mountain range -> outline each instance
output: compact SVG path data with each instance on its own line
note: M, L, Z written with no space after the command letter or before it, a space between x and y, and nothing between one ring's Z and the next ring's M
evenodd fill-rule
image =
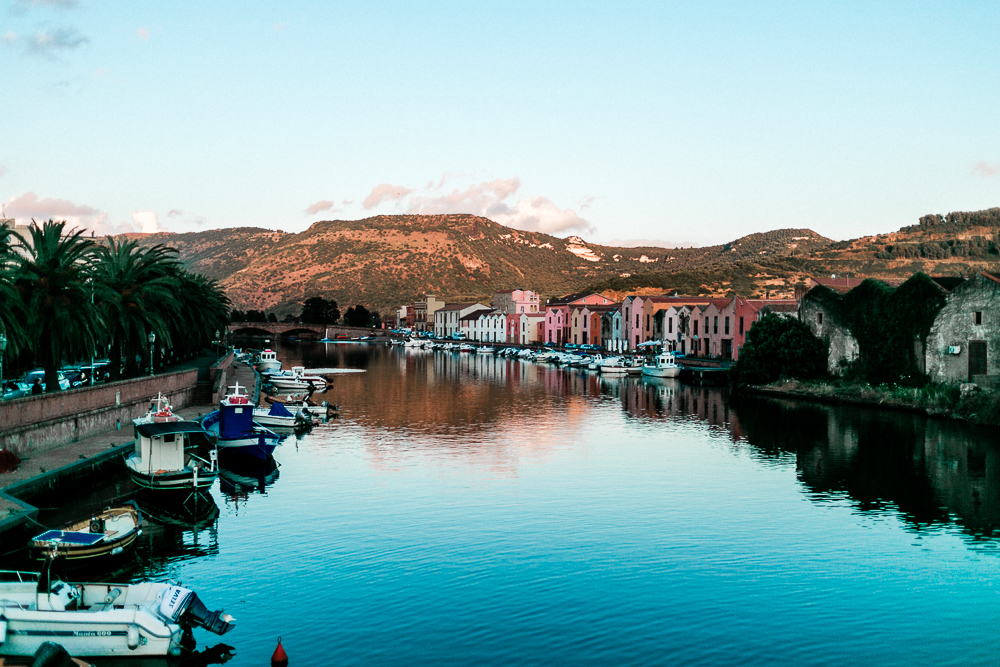
M999 208L980 212L924 216L918 224L893 233L837 242L806 229L783 229L749 235L722 245L692 248L614 247L591 244L578 237L561 238L509 228L483 217L462 214L378 216L354 221L320 221L298 234L255 228L228 228L200 232L136 235L144 245L162 244L177 248L181 260L189 269L218 280L238 310L257 309L281 315L298 312L304 299L315 295L335 300L344 307L358 303L385 314L430 292L449 301L488 301L494 291L517 288L533 289L545 298L585 290L596 290L617 298L629 293L678 292L688 294L788 297L807 275L849 274L854 276L893 277L919 271L949 275L1000 268L1000 212Z

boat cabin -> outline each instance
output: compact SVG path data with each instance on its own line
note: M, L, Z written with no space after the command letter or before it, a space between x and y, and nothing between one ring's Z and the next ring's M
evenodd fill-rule
M224 440L237 438L254 431L254 406L245 392L245 388L237 383L229 388L233 391L220 401L219 418L219 437Z
M186 467L186 447L199 444L198 438L207 437L207 433L198 422L190 421L142 423L135 425L135 454L141 463L141 471L149 474L159 471L180 471Z

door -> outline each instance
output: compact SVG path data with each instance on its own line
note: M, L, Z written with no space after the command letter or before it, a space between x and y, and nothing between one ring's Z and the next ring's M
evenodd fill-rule
M987 375L987 343L984 341L969 341L969 380L972 381L974 375Z

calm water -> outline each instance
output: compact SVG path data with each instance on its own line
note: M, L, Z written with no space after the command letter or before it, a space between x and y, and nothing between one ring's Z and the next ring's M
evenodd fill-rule
M635 664L989 664L1000 654L1000 562L996 540L1000 511L995 433L907 414L758 400L731 404L720 389L695 389L670 381L616 380L521 361L360 345L301 344L280 350L287 365L362 367L367 373L338 377L324 398L341 406L341 418L278 447L279 470L252 472L213 490L214 503L200 520L162 515L150 522L138 554L142 565L124 577L178 578L198 591L210 608L225 607L240 623L224 640L237 650L233 665L266 665L279 634L294 666L338 664ZM82 502L98 506L131 487L122 477ZM215 644L219 639L199 630L199 644Z

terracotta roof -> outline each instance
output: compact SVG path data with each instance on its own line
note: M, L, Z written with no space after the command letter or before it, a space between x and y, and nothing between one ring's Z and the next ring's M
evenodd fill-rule
M459 311L472 306L481 305L473 302L468 303L463 303L447 304L435 312L450 311Z
M581 292L568 295L554 299L550 299L545 304L549 306L568 305L592 295L599 296L606 299L607 297L598 293L588 292Z
M494 309L490 308L483 308L474 311L460 318L460 321L465 321L478 320L481 315L487 315L496 312L500 312Z
M783 303L779 302L777 303L764 303L759 309L767 308L774 312L796 312L798 309L798 303Z

